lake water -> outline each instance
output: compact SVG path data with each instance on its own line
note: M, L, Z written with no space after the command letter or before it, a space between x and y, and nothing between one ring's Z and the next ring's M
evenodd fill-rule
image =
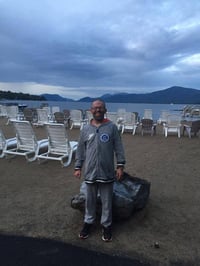
M156 120L160 117L160 114L162 110L167 110L171 112L169 113L174 113L181 114L181 111L186 104L158 104L136 103L106 103L107 107L107 111L114 112L115 112L120 108L125 108L127 112L128 111L134 112L138 112L139 116L139 117L143 117L144 111L144 109L152 109L153 113L153 119ZM55 106L59 106L61 111L65 109L79 109L86 110L90 108L90 103L88 102L74 102L46 101L28 101L16 100L14 101L0 101L3 103L10 103L14 102L20 104L25 104L29 107L35 108L39 108L43 103L48 104L50 107Z

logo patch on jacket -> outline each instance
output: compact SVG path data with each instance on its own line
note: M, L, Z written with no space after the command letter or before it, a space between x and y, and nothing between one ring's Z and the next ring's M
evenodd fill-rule
M110 139L108 134L104 133L100 135L100 141L103 142L108 142L109 140Z

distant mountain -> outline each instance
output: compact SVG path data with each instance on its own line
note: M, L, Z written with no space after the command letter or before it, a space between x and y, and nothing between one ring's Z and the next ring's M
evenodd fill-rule
M79 101L78 99L78 102L90 102L95 98L85 97L83 99L82 97ZM103 98L101 97L100 97L101 99Z
M105 102L118 103L147 103L168 104L172 103L177 104L200 104L200 90L190 88L186 88L177 86L173 86L164 90L162 90L150 93L138 94L121 93L112 95L111 94L107 94L100 97L98 98L102 98ZM90 102L94 100L95 98L86 97L79 100L81 102Z
M48 101L64 101L73 102L74 100L73 99L65 98L64 98L57 94L44 94L40 95L42 96Z
M87 97L82 98L77 101L69 98L65 98L57 94L52 94L32 95L21 93L17 93L9 91L0 91L0 100L4 99L17 100L33 100L52 101L85 102L92 102L94 99L99 98L103 99L105 102L116 103L147 103L168 104L172 103L177 104L200 104L200 90L195 89L176 86L175 86L162 90L157 91L150 93L135 94L133 93L123 93L123 92L116 94L105 94L101 96L93 98Z

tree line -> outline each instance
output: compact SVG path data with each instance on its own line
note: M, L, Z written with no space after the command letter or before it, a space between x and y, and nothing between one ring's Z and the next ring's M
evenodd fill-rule
M0 99L2 100L6 99L7 100L31 100L42 101L46 101L46 98L45 97L41 95L42 96L38 95L33 95L26 93L18 92L20 93L8 91L0 91Z

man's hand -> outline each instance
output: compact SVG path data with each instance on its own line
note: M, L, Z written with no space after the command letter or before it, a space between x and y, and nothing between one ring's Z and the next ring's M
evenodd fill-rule
M123 173L123 167L118 167L116 171L116 177L119 182L121 179L122 179L124 171Z
M75 169L74 174L74 176L80 179L81 177L81 169Z

